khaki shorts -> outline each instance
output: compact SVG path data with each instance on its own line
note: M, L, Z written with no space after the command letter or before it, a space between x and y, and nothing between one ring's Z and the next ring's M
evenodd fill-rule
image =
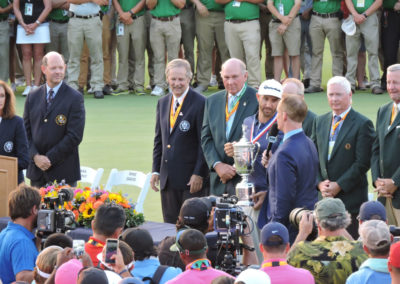
M283 56L285 48L285 46L288 50L289 56L296 56L300 55L301 35L301 25L299 17L296 17L283 35L280 35L277 30L281 23L276 23L271 20L269 24L269 36L271 44L272 50L271 56Z

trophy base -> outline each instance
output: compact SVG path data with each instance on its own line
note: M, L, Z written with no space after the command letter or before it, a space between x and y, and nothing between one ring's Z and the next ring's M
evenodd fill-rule
M248 182L247 179L243 179L240 183L236 185L236 192L238 199L237 205L244 207L249 207L254 205L254 203L251 197L255 190L254 184Z

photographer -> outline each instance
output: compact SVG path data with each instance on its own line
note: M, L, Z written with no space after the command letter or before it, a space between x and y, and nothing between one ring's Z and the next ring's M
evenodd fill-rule
M36 225L38 212L41 199L39 192L35 189L26 185L22 185L10 193L8 202L9 208L9 213L11 220L6 227L0 234L0 278L3 283L7 284L16 281L21 281L32 282L33 278L33 272L38 252L35 242L35 237L32 231Z
M343 202L337 198L324 198L317 203L314 210L315 222L318 229L318 238L310 242L305 241L308 236L312 231L314 224L314 218L312 214L303 215L300 222L299 233L289 253L288 263L293 266L309 270L313 275L316 283L324 283L333 279L335 283L344 283L347 277L361 266L362 262L366 260L367 256L362 247L361 243L353 241L346 229L351 221L349 213L346 210Z

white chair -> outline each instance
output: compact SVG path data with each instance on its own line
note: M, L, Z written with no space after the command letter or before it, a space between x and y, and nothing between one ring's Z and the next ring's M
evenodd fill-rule
M113 186L118 185L129 185L139 187L141 190L139 194L135 208L136 212L143 213L143 207L145 199L149 190L150 184L151 173L145 174L143 172L137 171L127 170L123 171L119 171L116 169L112 169L105 187L105 190L111 191Z
M96 170L92 168L83 166L80 167L81 176L81 180L79 181L91 184L91 188L94 189L100 188L99 187L100 181L102 176L104 172L104 170L103 168L99 168Z

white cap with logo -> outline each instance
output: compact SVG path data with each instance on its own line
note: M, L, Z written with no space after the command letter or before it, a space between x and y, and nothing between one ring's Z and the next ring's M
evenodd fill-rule
M263 81L259 88L257 92L258 95L264 95L273 96L278 98L281 99L282 95L282 85L277 81L273 79Z

